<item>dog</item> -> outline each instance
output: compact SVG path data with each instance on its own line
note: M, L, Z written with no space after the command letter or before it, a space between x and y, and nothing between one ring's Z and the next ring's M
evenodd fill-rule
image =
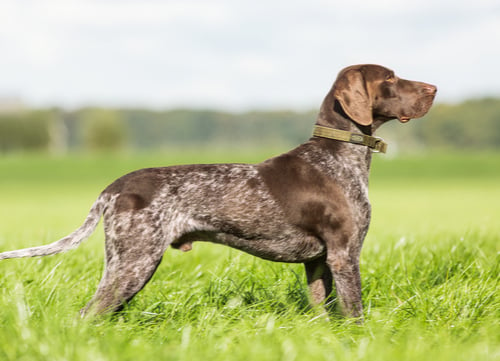
M142 169L118 178L101 193L92 207L83 225L71 234L49 245L1 253L0 259L51 255L75 248L93 232L102 216L105 234L105 269L95 295L81 311L81 315L97 315L118 310L144 287L155 271L168 247L189 251L195 241L206 241L227 245L267 260L304 264L312 303L320 306L329 298L335 283L337 300L341 313L347 317L363 318L359 264L360 252L370 223L371 209L368 197L368 178L372 152L385 151L386 143L372 134L385 122L395 118L403 123L426 114L433 103L437 89L434 85L397 78L393 71L379 65L365 64L347 67L341 71L321 106L312 137L291 151L257 164L201 164Z

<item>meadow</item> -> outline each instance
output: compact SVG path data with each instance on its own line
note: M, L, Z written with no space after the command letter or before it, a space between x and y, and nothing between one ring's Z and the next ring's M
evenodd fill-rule
M365 322L361 325L333 314L327 321L318 311L309 307L303 266L268 262L225 247L209 244L196 244L190 253L169 249L151 281L121 313L95 320L80 320L77 313L95 292L103 267L103 234L101 225L93 236L74 251L45 258L8 260L0 262L0 360L246 360L351 360L389 361L394 360L500 360L500 153L470 154L428 154L397 157L374 155L370 185L373 219L362 253L361 265ZM0 251L49 243L69 233L81 224L94 200L105 186L124 173L138 168L185 163L256 162L276 154L281 150L215 151L178 149L160 154L80 155L59 158L40 155L13 155L0 157Z

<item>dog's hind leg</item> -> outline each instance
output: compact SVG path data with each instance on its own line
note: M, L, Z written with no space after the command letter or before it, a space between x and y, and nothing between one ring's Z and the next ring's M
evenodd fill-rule
M104 273L97 290L93 297L81 312L82 316L87 315L96 315L119 310L124 304L134 297L136 293L140 291L151 278L161 261L165 249L164 240L160 227L156 227L147 217L134 215L134 217L129 217L126 222L117 222L113 221L105 223L106 233L106 263Z
M92 315L98 315L119 310L140 291L151 278L161 261L161 257L152 257L144 254L135 260L139 265L129 265L125 260L117 262L114 266L106 266L104 273L97 290L93 297L81 312L81 316Z
M326 254L319 258L305 263L306 275L313 306L323 304L326 306L331 301L330 299L333 287L333 277L330 269L326 262Z

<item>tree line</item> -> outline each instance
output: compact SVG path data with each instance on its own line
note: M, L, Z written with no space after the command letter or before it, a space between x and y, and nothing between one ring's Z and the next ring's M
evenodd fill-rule
M118 151L126 149L139 150L159 150L180 145L189 146L249 147L292 146L302 142L310 137L312 127L318 111L256 111L237 113L212 110L177 109L165 111L138 109L86 108L72 111L54 108L48 109L22 110L0 113L0 153L24 151L42 151L58 153L85 151ZM396 121L387 124L378 133L395 146L406 151L425 149L448 149L485 150L500 149L500 97L468 100L458 104L436 104L424 119L411 121L408 125L401 125Z

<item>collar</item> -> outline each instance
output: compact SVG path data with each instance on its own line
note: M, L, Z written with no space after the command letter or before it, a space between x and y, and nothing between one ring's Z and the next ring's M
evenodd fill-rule
M332 139L347 142L354 144L363 145L367 146L375 152L378 153L378 152L385 153L387 149L387 144L381 138L367 135L363 134L352 133L348 131L341 130L323 126L315 125L314 127L313 136Z

